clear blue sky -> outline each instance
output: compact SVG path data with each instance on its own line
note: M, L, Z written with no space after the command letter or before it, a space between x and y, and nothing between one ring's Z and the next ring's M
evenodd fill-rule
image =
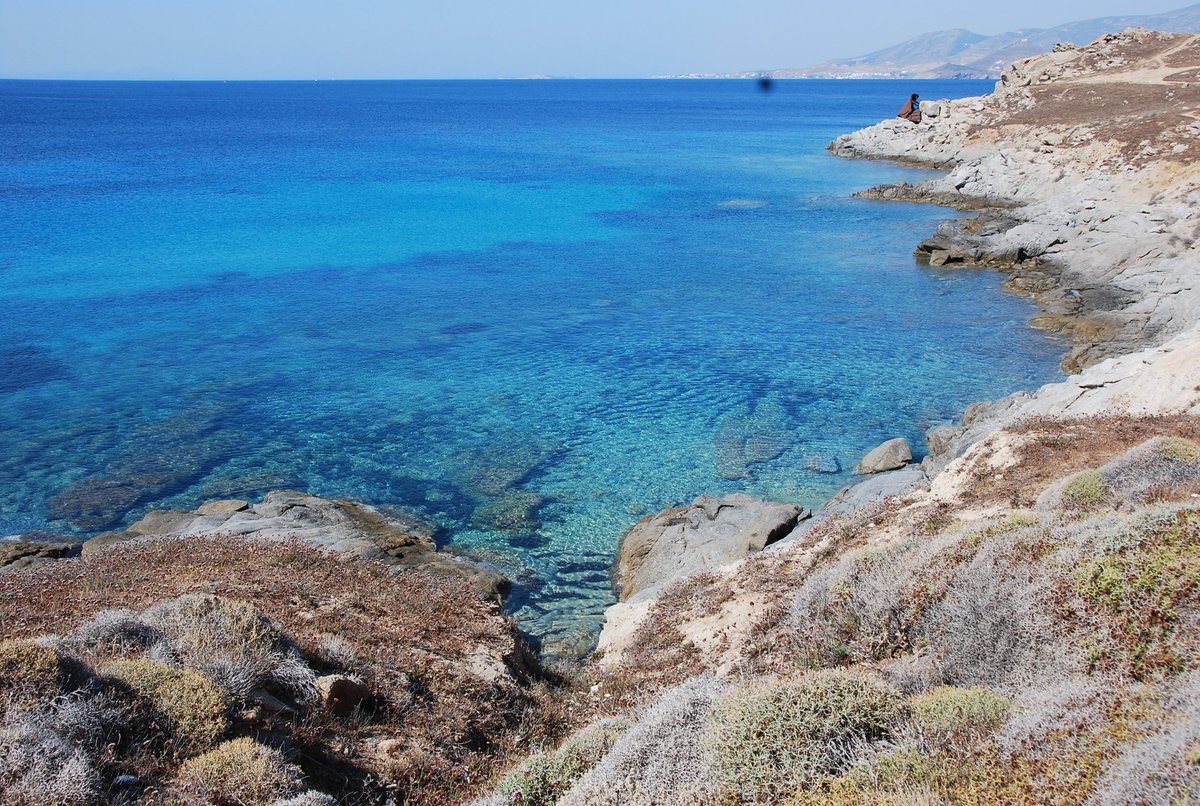
M1188 5L1187 0L1011 0L983 3L966 0L927 0L917 3L871 0L841 3L770 0L744 4L726 0L346 0L335 2L306 0L0 0L0 78L211 78L215 79L505 77L545 74L596 77L626 77L697 72L719 72L799 66L869 52L931 30L960 27L987 34L1105 16L1156 13Z

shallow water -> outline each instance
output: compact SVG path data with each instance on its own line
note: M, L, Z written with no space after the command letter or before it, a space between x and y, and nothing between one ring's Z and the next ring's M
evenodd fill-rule
M738 491L816 505L846 483L860 454L884 439L903 434L920 446L924 429L953 417L967 404L1054 379L1062 346L1023 326L1032 307L1002 290L994 272L922 269L911 258L912 247L949 213L931 207L858 201L849 194L872 184L922 176L892 165L837 160L823 150L833 136L892 114L911 90L942 98L987 91L980 82L781 81L770 94L738 81L554 81L550 82L152 83L0 82L0 534L37 529L94 532L131 522L148 509L255 495L284 485L411 510L441 527L441 539L494 562L519 580L512 606L524 625L556 647L586 643L610 600L607 569L620 535L641 516L702 494Z

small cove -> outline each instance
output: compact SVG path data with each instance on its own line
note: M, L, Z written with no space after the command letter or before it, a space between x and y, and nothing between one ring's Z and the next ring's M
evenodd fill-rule
M856 458L882 439L903 435L919 446L924 429L955 417L965 404L1054 380L1062 346L1023 326L1033 306L1002 291L996 273L918 268L910 249L951 212L928 207L856 200L852 191L923 174L894 166L838 160L823 152L831 137L893 113L910 90L928 97L979 94L982 82L781 82L763 94L750 81L191 83L0 82L6 108L0 206L10 226L0 240L0 534L42 529L91 533L130 522L146 511L293 487L405 510L439 527L440 540L496 564L518 582L511 606L524 627L558 648L586 644L609 600L608 567L620 535L640 517L700 495L738 491L815 506L846 483Z

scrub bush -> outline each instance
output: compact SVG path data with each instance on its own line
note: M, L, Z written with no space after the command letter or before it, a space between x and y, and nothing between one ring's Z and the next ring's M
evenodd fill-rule
M897 695L861 674L829 670L807 673L795 679L753 683L729 693L717 703L710 717L708 744L717 771L726 782L745 797L770 803L799 789L811 787L827 777L837 775L845 767L849 749L853 744L881 739L889 735L898 715Z
M17 704L25 704L55 696L67 677L62 661L57 651L28 640L0 640L0 695Z
M553 806L566 791L610 750L625 727L624 723L614 719L605 719L581 729L570 737L555 751L537 754L526 760L504 778L499 787L500 793L514 799L519 796L519 802L528 806Z
M256 742L252 738L244 737L222 743L211 750L186 762L181 766L174 787L183 803L196 804L214 804L218 806L268 806L278 800L296 795L301 790L299 770L288 763L279 751Z
M910 723L917 734L925 743L948 746L983 739L999 728L1011 710L1011 703L1006 699L985 688L963 688L948 686L940 686L909 700Z
M211 748L228 729L227 705L223 691L207 676L197 671L176 669L161 662L150 660L117 660L105 667L104 675L125 684L163 716L185 752L189 753Z
M1094 506L1102 500L1108 492L1108 485L1099 470L1085 470L1069 480L1064 488L1064 493L1067 499L1075 506L1079 508L1089 508Z

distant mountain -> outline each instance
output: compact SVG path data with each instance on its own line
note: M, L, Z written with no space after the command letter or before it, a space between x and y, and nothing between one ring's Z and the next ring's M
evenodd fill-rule
M1047 29L1023 29L991 36L985 36L961 29L935 31L869 54L808 67L766 71L766 75L778 78L822 77L827 78L994 78L1015 61L1051 50L1057 42L1071 42L1081 45L1090 43L1103 34L1135 27L1174 32L1200 32L1200 3L1176 11L1150 15L1113 16L1070 23Z

